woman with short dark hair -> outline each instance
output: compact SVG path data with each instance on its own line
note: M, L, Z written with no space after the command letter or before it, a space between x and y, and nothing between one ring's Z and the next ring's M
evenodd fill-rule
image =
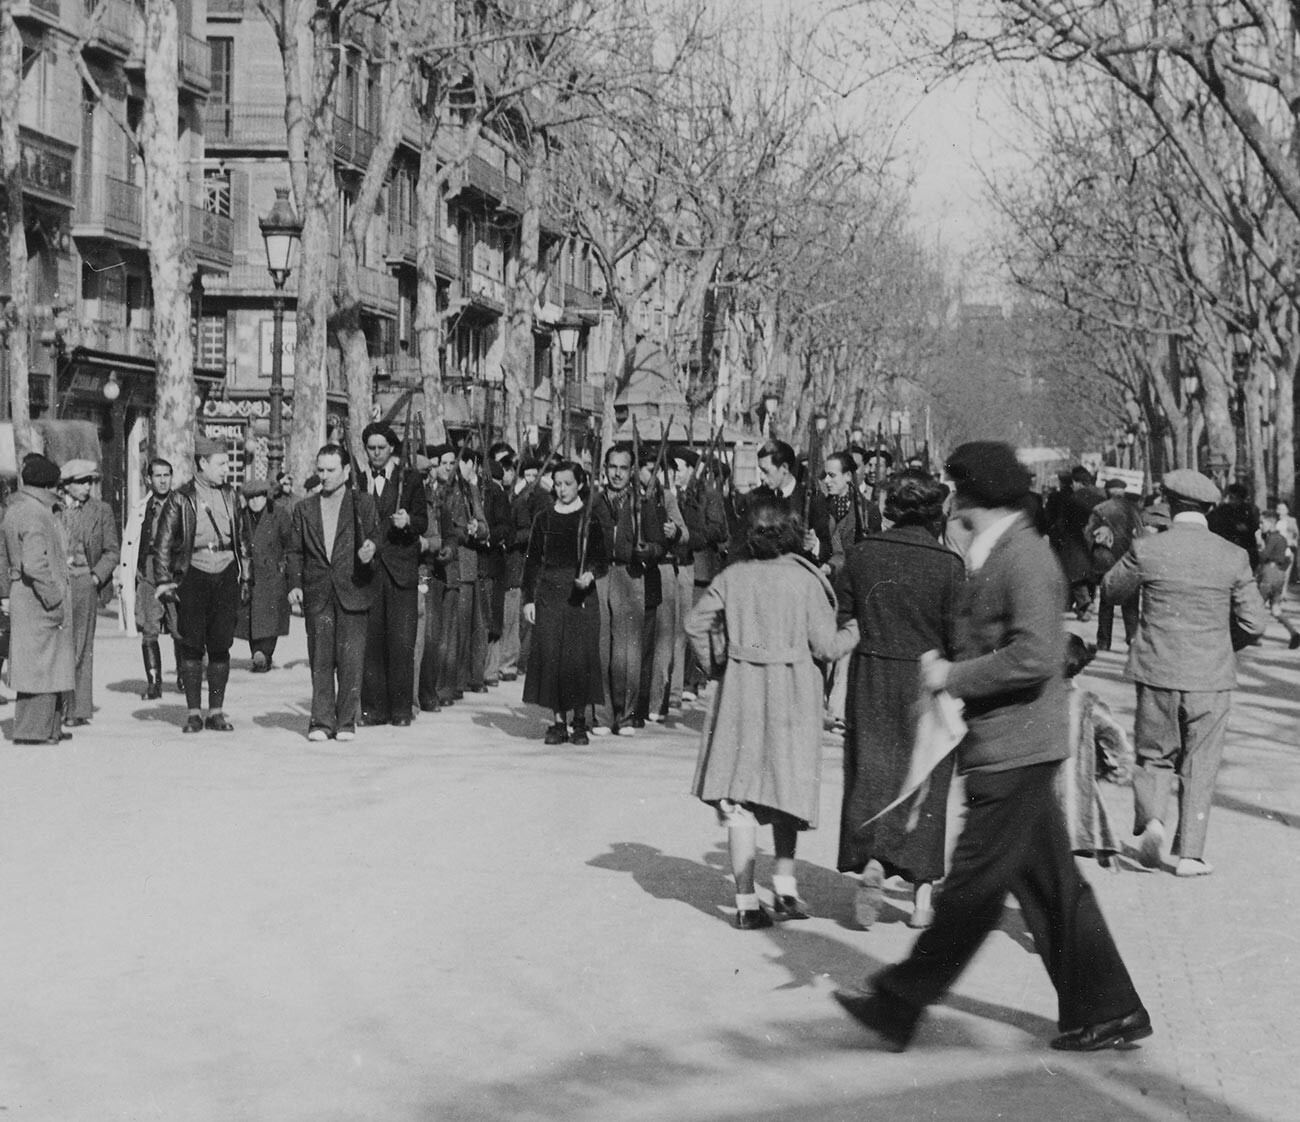
M686 621L686 632L701 662L718 680L704 728L692 793L715 808L728 833L732 868L736 884L736 927L743 930L771 926L772 920L759 904L754 881L758 826L772 825L776 858L772 882L776 912L790 919L807 919L809 914L798 895L793 860L798 832L817 825L821 761L822 674L815 659L834 660L852 648L858 635L854 622L837 631L834 594L822 572L798 554L803 545L802 519L777 497L759 496L747 509L747 560L731 564L712 583Z
M946 808L953 763L950 756L933 772L915 830L907 830L910 805L900 806L874 822L867 822L897 797L909 769L915 736L920 654L936 649L951 657L954 595L965 574L961 559L935 539L942 522L946 487L923 472L907 471L892 478L886 487L884 515L893 525L850 548L837 581L840 623L857 620L861 637L850 661L844 763L845 772L838 866L841 871L862 873L854 913L861 926L870 927L881 910L885 878L898 875L915 886L911 926L928 927L932 913L931 884L944 875Z

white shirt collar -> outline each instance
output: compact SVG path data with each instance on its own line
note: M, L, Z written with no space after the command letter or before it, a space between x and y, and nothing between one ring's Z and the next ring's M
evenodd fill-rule
M1172 523L1185 523L1197 525L1208 529L1208 521L1205 515L1197 511L1184 511L1173 516Z
M788 481L787 485L779 491L780 496L787 499L791 497L797 485L797 479L792 477Z
M1020 516L1020 512L1013 511L974 535L969 544L966 559L968 573L975 573L981 568L1000 539Z

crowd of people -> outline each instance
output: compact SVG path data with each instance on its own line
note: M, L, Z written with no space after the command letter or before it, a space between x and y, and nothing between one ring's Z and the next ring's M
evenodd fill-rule
M857 877L853 912L864 929L876 922L890 877L912 885L911 925L922 932L909 959L877 975L867 993L838 995L849 1013L901 1049L995 924L1006 894L1015 894L1061 999L1059 1049L1090 1050L1142 1039L1152 1028L1074 856L1108 862L1122 850L1096 781L1132 779L1137 860L1188 878L1212 873L1203 850L1235 678L1234 651L1261 638L1271 616L1300 644L1282 608L1300 538L1284 504L1260 515L1235 486L1224 495L1197 471L1172 471L1147 501L1076 467L1049 496L1036 495L1009 445L964 444L944 464L945 482L914 461L895 471L888 453L854 447L825 457L819 480L779 439L758 448L759 485L742 494L723 459L688 447L611 445L598 462L520 457L510 445L406 448L385 423L363 431L364 465L335 442L321 446L303 498L277 480L230 485L225 447L198 437L191 478L173 488L174 465L156 458L121 547L110 507L91 495L99 466L29 454L0 529L0 595L9 618L16 743L56 743L93 719L93 644L99 601L116 586L141 635L146 700L163 696L162 634L171 635L187 733L233 730L225 699L235 638L248 642L253 672L270 672L292 609L305 616L312 689L307 739L351 741L361 726L403 725L524 674L523 699L546 712L545 745L588 744L591 736L632 736L706 693L706 714L693 790L728 830L738 929L772 926L754 883L758 829L771 826L775 851L771 911L787 921L810 918L794 874L797 834L817 825L824 729L845 732L838 868ZM1096 651L1112 646L1115 609L1122 617L1137 711L1133 745L1101 701L1073 681ZM924 700L945 693L964 705L965 734L906 803L896 797L913 767ZM965 782L965 822L954 850L947 839L949 786L958 771ZM1096 649L1065 630L1064 616L1086 618L1099 611ZM1165 824L1178 778L1177 832L1167 842Z

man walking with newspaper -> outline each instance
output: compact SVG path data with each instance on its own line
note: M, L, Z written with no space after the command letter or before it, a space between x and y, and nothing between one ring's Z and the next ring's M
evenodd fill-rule
M1055 771L1068 754L1067 703L1063 678L1064 634L1059 617L1065 591L1063 577L1047 542L1038 535L1019 505L1030 490L1030 476L1008 444L977 441L957 448L947 465L961 519L974 534L968 554L969 577L959 594L954 631L955 660L927 659L921 679L931 691L946 690L964 702L968 733L956 751L967 786L967 819L936 907L934 924L919 936L908 959L873 976L868 994L835 994L845 1011L901 1052L911 1041L925 1008L939 1000L966 967L1000 919L1007 894L1014 895L1058 995L1060 1034L1050 1042L1057 1050L1094 1051L1151 1036L1152 1026L1090 889L1074 863L1062 810L1054 794Z

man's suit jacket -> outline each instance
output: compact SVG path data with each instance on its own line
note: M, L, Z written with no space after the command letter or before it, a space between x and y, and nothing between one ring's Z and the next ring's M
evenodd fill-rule
M312 614L323 610L335 595L344 610L354 612L368 611L378 589L372 565L363 564L356 554L364 540L376 541L380 525L372 495L345 488L332 550L326 549L320 494L311 495L298 502L293 511L289 546L286 556L289 589L303 589L305 614Z
M428 512L423 482L418 473L411 471L403 472L396 466L375 503L380 522L379 535L375 540L377 551L373 564L387 572L394 585L400 588L413 588L418 584L419 540L428 530ZM406 527L398 528L392 525L392 516L399 507L409 512L410 520ZM359 476L363 489L374 499L374 476L367 470Z
M1195 522L1175 521L1167 532L1136 539L1128 553L1109 571L1102 586L1108 597L1120 603L1141 594L1138 631L1128 653L1127 674L1133 681L1154 687L1186 691L1223 691L1236 686L1234 648L1250 644L1262 635L1269 617L1253 578L1246 552Z
M1066 636L1060 620L1066 584L1052 549L1023 513L996 542L984 564L959 587L953 635L955 657L947 683L948 692L964 701L968 734L957 751L961 771L993 772L1064 759L1068 757L1067 698L1063 675Z

